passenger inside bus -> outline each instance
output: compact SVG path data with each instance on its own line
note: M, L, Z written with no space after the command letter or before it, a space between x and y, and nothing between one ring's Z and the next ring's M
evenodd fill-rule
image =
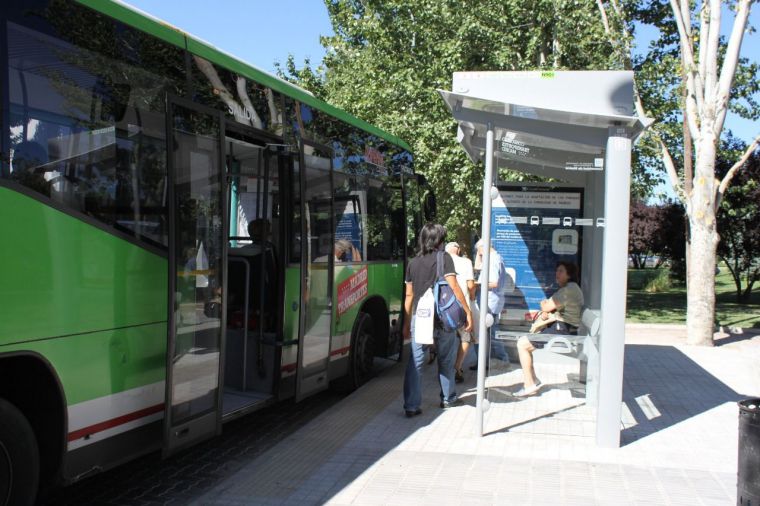
M228 289L229 296L228 305L228 321L231 326L243 326L243 310L247 298L248 314L248 330L263 328L265 332L273 330L275 311L274 302L277 298L265 296L276 292L278 286L276 248L272 241L271 226L268 219L259 218L249 221L248 228L251 243L230 252L230 257L243 257L244 262L229 262ZM246 270L248 283L248 294L245 293Z
M334 249L335 262L357 262L361 261L361 255L357 248L347 239L339 239L335 242Z
M247 250L254 250L259 252L263 249L276 249L272 241L271 225L268 219L262 218L258 218L248 222L248 232L251 239L251 244L244 246Z

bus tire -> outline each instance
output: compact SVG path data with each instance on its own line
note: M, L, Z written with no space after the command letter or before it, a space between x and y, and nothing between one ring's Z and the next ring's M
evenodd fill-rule
M360 312L357 316L352 335L351 343L349 371L349 389L355 390L368 381L372 377L374 363L375 347L373 332L373 322L372 318L368 313Z
M39 472L39 452L36 438L32 429L24 415L12 404L0 398L0 505L5 506L30 505L34 504L38 488Z

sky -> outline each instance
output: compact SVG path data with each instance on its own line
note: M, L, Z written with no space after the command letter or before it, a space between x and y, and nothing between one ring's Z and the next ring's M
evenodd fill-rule
M276 2L261 0L218 0L212 3L207 0L126 0L126 2L264 70L275 73L275 62L285 63L289 54L293 54L299 68L305 58L309 58L315 68L321 61L325 52L319 41L320 35L329 35L333 33L325 5L321 0L280 0ZM760 123L752 122L730 115L725 125L738 137L747 142L760 133ZM745 35L741 53L755 61L760 61L760 32ZM755 3L749 23L760 29L760 4ZM638 36L637 44L643 48L654 33L650 30L643 30Z
M325 52L319 41L320 35L332 35L333 31L323 0L280 0L273 2L262 0L217 0L213 3L206 0L124 0L129 4L221 49L265 71L275 73L275 62L285 63L289 54L293 54L299 67L305 58L310 58L315 67L321 61Z

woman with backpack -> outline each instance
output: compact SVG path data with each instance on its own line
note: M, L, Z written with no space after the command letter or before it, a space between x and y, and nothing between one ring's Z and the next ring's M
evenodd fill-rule
M473 326L472 315L457 281L454 263L450 255L442 250L446 232L445 228L439 224L427 223L420 231L418 245L418 253L408 264L405 277L406 291L404 306L404 321L403 334L405 339L412 338L411 347L411 356L406 370L404 382L404 411L407 418L421 414L421 372L424 361L424 344L418 343L412 330L415 326L419 302L438 280L438 253L441 252L442 274L466 313L465 331L471 331ZM455 364L458 347L456 330L447 331L437 322L433 329L433 338L437 351L438 373L440 388L440 407L444 409L461 404L455 389ZM424 311L420 318L433 317Z

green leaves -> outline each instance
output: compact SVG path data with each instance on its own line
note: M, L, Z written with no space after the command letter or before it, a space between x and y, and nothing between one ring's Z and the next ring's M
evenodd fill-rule
M283 74L333 104L407 141L414 149L416 170L426 175L436 193L439 205L439 218L449 230L466 239L480 226L483 166L472 164L456 141L456 125L435 89L450 89L453 72L552 69L603 69L620 67L605 36L595 3L578 0L480 0L476 3L451 0L325 0L336 35L321 39L328 53L324 61L324 73L310 69L308 63L301 69L288 65ZM508 180L526 179L524 175L502 171L501 177Z
M648 114L657 120L656 128L669 150L679 171L679 176L683 184L684 148L683 120L684 100L683 71L677 28L669 0L642 0L629 11L629 19L641 29L645 24L656 30L657 36L644 48L639 48L640 54L633 59L637 87ZM760 104L758 100L760 84L758 64L741 57L731 88L731 99L728 105L730 111L746 119L760 119ZM646 133L636 147L634 170L634 185L638 196L651 196L653 184L663 181L663 168L660 149ZM706 57L701 54L698 4L692 11L692 35L698 57ZM727 45L726 39L721 37L718 54L718 67L722 65Z

